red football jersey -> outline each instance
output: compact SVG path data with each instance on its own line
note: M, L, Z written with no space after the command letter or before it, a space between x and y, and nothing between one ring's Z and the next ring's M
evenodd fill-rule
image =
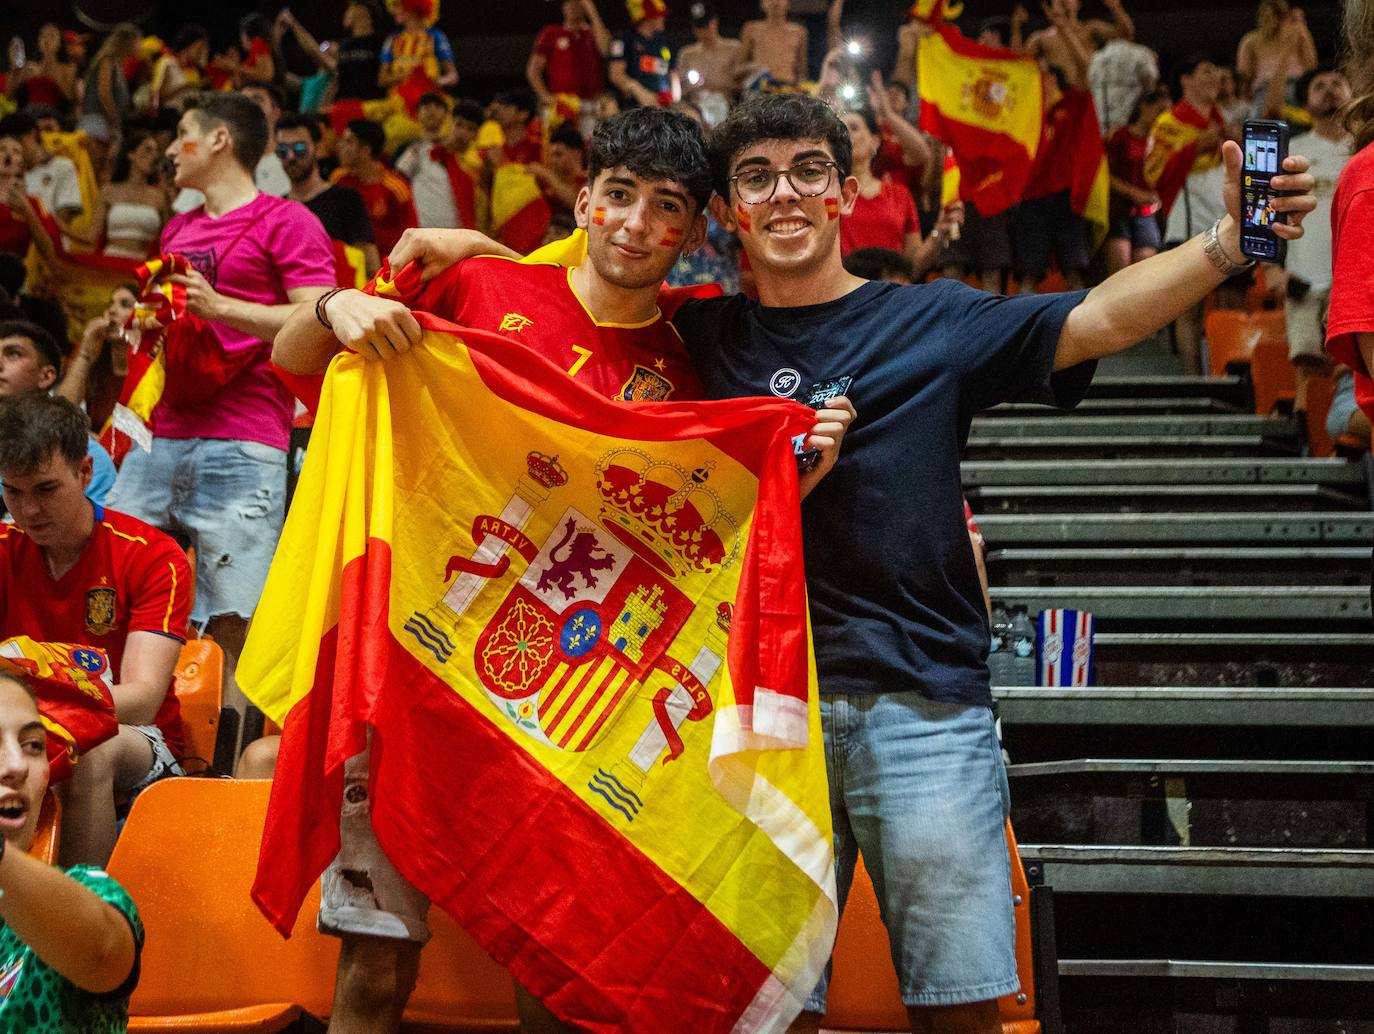
M426 284L410 306L458 324L499 333L532 349L605 397L626 401L701 400L705 393L678 334L661 312L648 322L628 325L596 322L571 287L570 270L557 265L525 264L498 257L475 257L454 266Z
M154 632L184 643L192 601L192 575L187 556L168 535L129 516L97 507L94 531L76 565L58 580L53 579L40 549L24 532L11 525L0 525L0 636L26 635L37 640L83 644L106 650L118 683L127 635L131 632ZM155 720L174 755L181 756L184 746L178 701L170 686Z

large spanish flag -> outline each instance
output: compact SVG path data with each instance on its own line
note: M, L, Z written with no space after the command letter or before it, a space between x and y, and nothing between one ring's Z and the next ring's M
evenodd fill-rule
M1161 115L1152 127L1144 167L1145 180L1154 187L1161 200L1163 210L1167 215L1190 173L1208 171L1221 162L1220 151L1199 155L1196 150L1199 139L1213 119L1181 100L1172 110Z
M992 216L1019 202L1040 143L1043 103L1040 73L1034 60L1011 50L983 46L965 37L954 27L943 23L920 40L918 48L918 80L921 103L920 126L946 143L952 149L960 170L960 196L975 205L981 215Z
M590 1031L783 1031L810 991L831 949L836 919L830 818L808 630L792 437L809 429L815 415L794 403L768 399L627 406L598 397L541 357L504 339L417 314L426 333L417 348L384 364L344 354L330 367L307 460L237 675L247 694L285 729L253 896L273 924L288 932L307 889L338 849L343 764L372 734L373 826L390 860L560 1017Z

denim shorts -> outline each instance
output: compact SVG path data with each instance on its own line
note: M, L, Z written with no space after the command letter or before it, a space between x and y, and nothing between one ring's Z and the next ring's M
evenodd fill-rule
M863 855L887 930L903 1001L910 1006L945 1006L990 1000L1018 990L1010 867L1003 825L1009 812L1009 790L992 714L986 707L935 702L914 691L868 694L822 694L820 700L833 817L838 890L842 907L852 881L857 852ZM823 1014L830 967L804 1008Z
M191 617L198 625L225 613L250 618L257 605L283 524L286 471L286 451L252 441L211 439L171 439L154 437L151 453L136 447L128 452L107 502L109 508L147 522L196 550L196 596Z

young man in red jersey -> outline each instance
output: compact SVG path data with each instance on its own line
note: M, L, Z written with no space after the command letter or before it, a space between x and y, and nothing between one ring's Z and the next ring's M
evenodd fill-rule
M442 250L467 238L454 231L412 231L392 257L400 269L407 251L424 255L426 272L448 267L405 303L352 291L339 292L326 302L323 315L333 329L319 323L313 306L302 306L289 319L274 343L274 363L295 375L320 373L343 343L366 357L385 360L408 350L422 335L411 308L428 311L459 324L502 334L533 349L605 395L627 401L697 400L703 391L676 331L658 306L661 283L683 250L698 248L705 234L705 207L712 190L701 127L687 117L658 108L638 108L609 119L592 139L588 181L575 204L578 224L587 230L587 260L572 268L515 262L516 256L482 255L452 266ZM394 1031L418 970L419 949L428 938L427 901L388 864L371 831L367 802L367 758L354 758L347 767L340 856L324 877L320 926L344 936L331 1031ZM823 451L820 464L801 481L805 492L829 469L852 411L842 399L821 411L808 444ZM553 1032L567 1029L522 989L518 996L523 1032ZM367 893L356 892L365 879Z
M83 494L93 470L87 451L89 422L79 409L63 398L32 392L0 400L0 486L15 525L0 525L0 637L26 635L37 640L80 644L105 649L117 678L113 697L120 726L117 736L82 756L64 793L62 864L105 864L116 840L116 797L127 799L163 776L183 774L176 760L184 748L179 708L170 684L190 616L192 581L188 558L169 536L136 519L93 505Z

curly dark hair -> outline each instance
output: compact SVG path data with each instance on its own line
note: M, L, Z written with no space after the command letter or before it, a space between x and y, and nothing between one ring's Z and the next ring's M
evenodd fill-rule
M625 111L607 120L596 131L591 139L588 169L588 183L594 183L600 172L620 167L645 180L667 180L680 182L701 212L712 195L711 169L702 128L693 120L683 114L660 108L639 107Z
M730 171L733 160L743 149L761 140L822 141L829 147L842 179L852 173L852 146L848 130L834 109L824 102L810 95L756 93L737 105L712 133L710 152L714 189L723 197L728 196Z

